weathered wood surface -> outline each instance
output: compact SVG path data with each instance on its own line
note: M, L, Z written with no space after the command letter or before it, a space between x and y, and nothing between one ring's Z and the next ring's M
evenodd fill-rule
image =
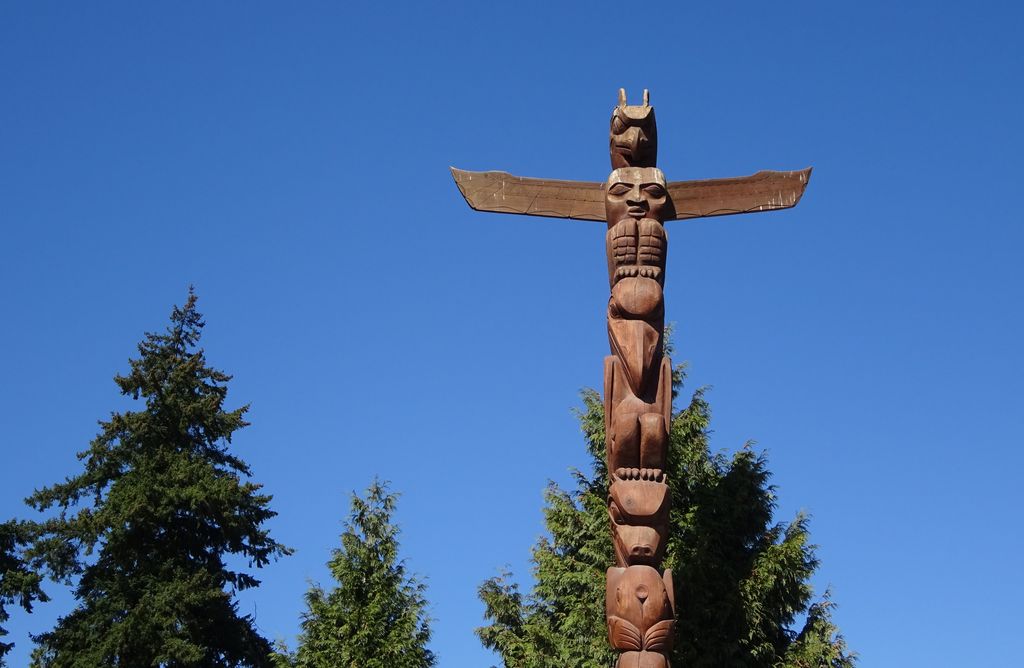
M664 354L664 287L668 242L665 221L779 210L797 205L809 182L811 168L794 171L762 171L744 177L668 182L656 165L658 147L655 114L645 90L642 105L627 105L623 89L610 121L609 150L613 170L605 183L521 177L498 171L474 172L451 168L455 182L469 205L475 210L607 222L606 253L610 291L606 320L611 354L605 358L604 393L609 515L616 562L606 573L606 614L609 642L619 653L616 668L668 668L675 621L675 594L671 570L659 571L668 539L670 498L666 461L672 412L671 362Z
M605 222L604 183L598 182L549 179L516 176L502 171L473 172L452 167L451 172L460 191L471 208L480 211ZM749 176L712 179L668 182L667 187L672 206L666 216L666 220L677 220L768 211L791 208L799 202L808 184L812 168L789 171L763 170Z

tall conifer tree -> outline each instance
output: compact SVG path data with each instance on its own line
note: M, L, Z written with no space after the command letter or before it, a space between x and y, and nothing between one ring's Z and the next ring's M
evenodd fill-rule
M17 604L27 612L31 612L34 601L49 600L41 588L41 577L23 558L22 550L32 535L32 528L30 524L11 520L0 524L0 623L5 622L10 618L6 606L10 604ZM0 640L0 668L6 665L3 657L13 648L13 643L7 643ZM0 626L0 639L7 635L7 630Z
M123 394L146 403L139 410L112 414L88 449L79 454L85 470L61 483L36 491L27 501L39 510L59 508L59 515L43 522L35 550L57 578L73 582L77 606L50 631L39 636L33 665L51 667L148 666L269 666L271 647L255 628L252 617L240 614L232 594L260 583L251 573L237 569L238 557L257 568L288 552L262 525L276 514L268 508L271 498L250 481L250 468L227 448L235 432L245 426L246 405L230 411L224 408L230 376L208 366L199 342L204 324L191 289L184 307L174 307L166 332L146 334L126 375L114 377Z
M328 565L336 584L329 592L314 584L306 594L307 611L304 615L298 649L294 657L281 657L278 663L303 668L431 668L437 661L428 646L430 632L424 584L406 573L404 560L399 559L398 528L392 521L397 495L389 493L385 484L375 480L362 497L352 494L350 514L341 537L341 546L334 550Z
M815 603L808 580L819 564L809 541L807 517L801 514L789 523L773 523L774 497L764 457L746 446L730 458L711 454L708 442L710 410L702 390L697 390L686 408L674 414L670 435L668 470L672 500L669 542L663 566L673 569L676 588L677 620L672 665L689 668L851 668L855 661L830 617L831 604L827 593ZM603 403L596 391L583 392L584 408L578 414L592 460L591 473L576 472L576 489L569 493L552 483L546 492L545 522L549 533L533 548L534 588L525 595L507 572L489 580L479 587L489 625L476 630L484 645L498 652L505 668L607 668L615 663L615 654L609 647L604 615L605 571L615 561L608 515ZM674 395L681 388L684 374L680 367L674 377Z

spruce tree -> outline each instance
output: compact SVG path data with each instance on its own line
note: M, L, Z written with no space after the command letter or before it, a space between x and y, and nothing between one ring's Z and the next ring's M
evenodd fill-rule
M29 541L32 534L32 526L26 523L13 520L0 523L0 623L7 621L9 617L6 606L10 604L17 604L27 612L32 612L33 602L49 600L41 588L41 577L24 559L22 554L23 546ZM4 658L13 647L13 643L0 642L0 667L6 666ZM7 630L0 626L0 639L7 635Z
M148 666L270 666L271 644L257 632L252 617L239 614L234 592L259 585L257 578L234 565L245 559L250 567L261 567L290 550L272 539L263 524L276 514L268 508L271 498L250 481L250 467L227 449L235 432L245 426L246 405L230 411L224 408L230 376L208 366L199 342L204 324L191 289L184 307L174 307L166 332L146 334L127 374L114 377L123 395L145 402L137 411L111 414L88 449L79 454L85 470L61 482L35 492L27 502L41 511L56 507L60 514L41 523L34 554L47 563L54 577L72 583L77 606L50 631L38 636L32 665L49 667Z
M711 409L699 388L685 409L675 412L670 431L668 470L672 500L670 536L663 567L673 568L678 616L671 665L688 668L852 668L855 660L831 619L828 592L815 602L808 580L819 564L809 539L807 517L801 513L789 523L773 523L774 497L764 456L756 453L749 444L730 457L711 453L708 442ZM597 392L586 389L578 415L592 462L590 474L575 471L576 487L571 493L551 483L546 491L545 521L549 536L541 538L532 551L534 587L525 595L507 572L488 580L479 588L488 625L476 630L483 644L499 653L505 668L610 668L616 655L609 647L604 617L605 573L614 558L607 506L603 404ZM674 376L674 396L682 386L684 371L680 366Z
M279 665L291 665L300 668L429 668L436 663L434 655L427 647L430 637L429 619L426 612L425 585L407 573L404 561L399 558L398 527L391 521L398 495L389 492L385 483L375 480L367 490L364 497L352 494L351 511L341 536L341 546L334 550L328 564L335 585L329 592L314 584L305 595L307 610L304 614L298 648L294 657L279 657Z

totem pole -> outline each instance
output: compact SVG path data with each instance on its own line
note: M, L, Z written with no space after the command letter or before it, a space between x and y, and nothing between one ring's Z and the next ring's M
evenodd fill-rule
M468 204L476 210L607 221L606 250L610 290L607 324L611 353L604 361L604 397L607 467L609 474L608 511L611 523L616 564L608 569L606 581L606 616L610 643L620 654L615 668L668 668L674 630L675 598L671 570L659 570L667 541L670 496L666 471L669 426L672 418L671 361L663 354L664 284L668 238L663 224L670 220L773 210L795 206L805 190L811 169L788 172L765 171L746 177L668 183L656 165L657 143L655 116L645 89L641 105L628 105L622 89L611 119L610 150L612 171L606 183L570 181L516 177L503 172L469 172L452 168L453 176Z
M666 180L656 165L657 147L654 113L645 90L643 106L628 106L622 90L612 117L610 145L612 172L606 185L606 250L611 291L607 317L611 353L604 362L604 394L607 464L610 479L608 507L617 563L606 572L606 612L610 645L621 652L616 668L665 668L673 636L674 618L674 593L670 569L658 572L667 539L669 499L665 462L671 413L671 362L663 353L664 305L663 293L667 240L663 224L668 195Z

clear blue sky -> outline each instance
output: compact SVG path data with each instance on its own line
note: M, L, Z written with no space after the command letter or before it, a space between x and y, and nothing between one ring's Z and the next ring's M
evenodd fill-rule
M1022 176L1022 11L1018 3L794 2L552 3L95 3L7 2L0 6L0 279L5 284L0 405L4 434L0 517L29 516L20 499L74 471L99 419L126 407L113 383L145 331L159 329L193 283L208 322L204 343L211 363L233 374L230 404L252 403L251 421L233 444L274 498L274 534L297 553L261 571L264 585L241 600L266 636L293 641L308 579L326 581L325 560L336 543L349 494L380 474L403 494L398 513L407 563L428 580L437 651L443 668L486 668L493 660L472 634L482 617L475 587L505 564L527 579L529 548L542 531L541 492L548 478L568 484L568 468L587 461L571 409L581 386L600 386L607 290L601 224L474 213L464 206L447 166L569 179L606 178L608 120L618 87L650 89L660 122L660 165L670 179L705 178L815 166L808 194L794 211L671 224L666 308L676 327L677 358L691 361L691 387L713 384L714 448L735 449L750 437L769 453L782 520L806 508L823 563L814 585L834 588L838 621L866 666L1007 666L1020 663L1024 361ZM32 616L13 613L14 667L27 662L27 632L45 631L70 602L59 596Z

